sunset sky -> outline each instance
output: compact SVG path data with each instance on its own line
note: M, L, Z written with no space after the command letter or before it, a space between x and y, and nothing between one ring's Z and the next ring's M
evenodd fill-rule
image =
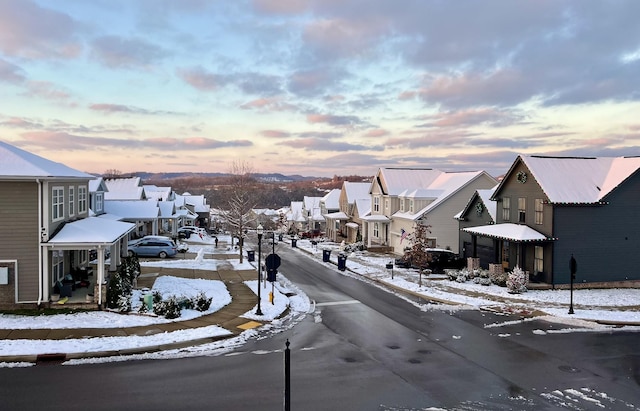
M325 176L353 174L373 175L380 166L421 166L451 171L485 170L496 176L505 173L518 154L577 156L640 156L640 1L597 1L259 0L214 1L210 0L0 0L0 139L28 151L86 172L123 171L227 172L235 160L250 162L256 172Z

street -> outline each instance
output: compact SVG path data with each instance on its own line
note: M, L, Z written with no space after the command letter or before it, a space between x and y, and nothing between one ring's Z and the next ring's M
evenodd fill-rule
M280 333L264 335L225 355L160 361L136 361L74 366L37 366L28 368L0 369L2 409L12 410L47 409L83 410L88 409L153 410L166 409L280 410L283 406L283 352L287 338L291 343L291 402L293 410L412 410L433 407L450 410L494 410L498 409L565 410L640 409L640 356L637 352L640 335L632 332L539 334L533 331L554 328L551 324L483 312L452 309L432 309L427 302L415 303L316 262L285 245L278 245L277 253L283 258L279 272L298 285L315 303L313 311L294 327ZM495 323L506 323L500 327L484 327Z

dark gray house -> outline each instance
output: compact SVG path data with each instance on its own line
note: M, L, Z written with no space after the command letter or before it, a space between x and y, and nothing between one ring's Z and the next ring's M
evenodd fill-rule
M640 260L640 157L593 158L529 156L520 155L514 162L490 199L496 201L496 224L462 228L473 237L492 239L495 252L492 265L501 265L504 270L511 270L517 265L529 273L531 280L553 284L568 284L570 280L569 262L573 254L577 262L577 283L589 283L640 280L639 264Z
M476 256L479 260L478 263L480 267L486 267L495 260L495 241L491 238L474 235L462 229L467 228L495 224L496 220L496 201L490 200L497 186L491 189L481 190L477 190L473 195L465 207L455 218L459 220L460 234L460 243L459 247L461 256L466 259Z

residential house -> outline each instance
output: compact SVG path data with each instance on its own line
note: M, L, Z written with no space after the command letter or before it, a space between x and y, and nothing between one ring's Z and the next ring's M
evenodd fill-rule
M195 214L198 217L193 221L193 225L207 229L210 228L211 209L204 195L193 195L189 193L185 193L175 196L176 207L179 209L186 209Z
M491 197L497 202L496 224L465 228L467 232L475 236L491 238L495 243L495 258L491 268L509 270L517 266L528 272L531 280L554 284L567 284L571 282L570 263L572 256L577 263L576 283L589 283L640 280L638 268L638 245L640 229L640 157L552 157L519 155Z
M108 189L102 177L97 177L94 179L89 181L89 193L90 209L95 216L101 215L105 213L104 208L105 193L109 190Z
M144 188L141 181L140 177L122 177L120 178L105 178L104 181L108 189L105 193L105 200L146 200L147 198Z
M366 199L370 205L370 195L369 190L372 183L351 182L345 181L342 186L338 200L338 210L332 213L324 214L327 224L326 235L328 239L337 242L344 241L348 243L355 243L362 235L362 222L357 213L356 201ZM364 206L367 209L371 208Z
M40 306L49 302L59 281L81 268L87 268L90 263L90 252L95 252L97 261L95 274L92 279L92 285L102 284L105 278L105 260L108 252L113 268L119 263L123 250L126 250L128 233L134 229L134 224L90 216L89 199L89 184L95 177L25 151L4 142L0 142L0 307L14 308L27 305ZM103 287L96 287L95 300L100 307L104 300Z
M497 186L487 190L476 190L466 206L455 218L459 221L460 235L460 255L467 259L473 257L479 259L469 268L488 267L489 264L494 262L495 256L495 245L493 240L487 237L477 237L463 230L466 228L478 226L495 224L496 220L497 206L497 202L491 198Z
M458 254L459 250L459 226L454 217L467 203L476 189L488 189L496 185L497 181L484 171L458 172L445 172L433 169L411 168L380 168L372 181L370 190L372 205L371 214L361 218L366 221L364 233L368 248L383 251L391 251L397 254L402 254L407 246L406 237L413 232L417 223L429 226L431 247L447 248Z
M315 230L323 230L325 221L323 215L322 217L320 202L321 204L322 197L303 196L303 208L302 210L306 220L306 228L308 231Z
M130 222L136 224L136 229L132 235L136 238L140 238L149 235L159 235L159 231L160 209L156 200L139 200L135 201L129 200L105 200L105 210L109 215L117 216L119 220Z
M307 217L304 211L304 205L302 201L292 201L288 212L286 216L287 222L287 232L292 233L297 233L303 230L307 221Z

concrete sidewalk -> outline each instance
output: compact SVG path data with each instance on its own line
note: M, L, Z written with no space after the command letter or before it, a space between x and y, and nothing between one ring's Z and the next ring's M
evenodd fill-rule
M256 279L256 270L234 270L231 264L221 264L217 271L204 272L200 270L186 269L170 269L159 267L143 267L141 275L138 280L138 287L151 287L158 276L169 275L186 278L201 278L223 281L232 297L231 303L213 313L189 320L125 328L42 329L8 329L0 330L0 339L16 340L21 339L43 340L52 339L57 340L105 337L147 336L161 333L212 326L218 326L228 330L230 334L168 344L138 347L134 349L93 352L69 353L53 353L37 355L22 355L0 356L0 362L24 362L61 361L78 358L111 356L153 352L202 344L237 336L246 329L258 327L261 323L240 317L256 305L256 296L251 289L244 284L245 280Z

